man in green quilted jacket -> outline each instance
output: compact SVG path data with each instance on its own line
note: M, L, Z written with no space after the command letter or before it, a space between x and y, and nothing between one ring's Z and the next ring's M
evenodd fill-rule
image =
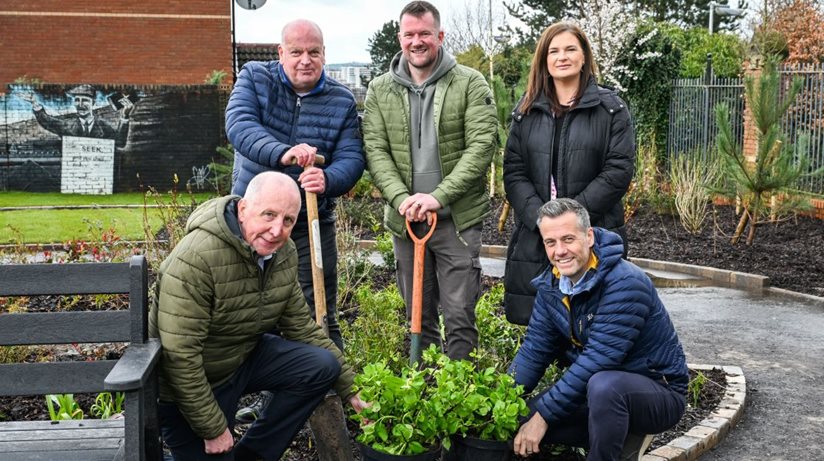
M251 180L243 198L231 195L210 200L194 210L186 225L186 234L160 266L149 322L150 336L161 338L159 414L163 438L176 460L278 460L305 421L332 387L359 412L364 404L352 390L353 374L340 352L311 317L297 277L298 258L294 243L289 238L300 208L300 195L295 181L280 172L263 172ZM241 395L265 390L274 394L271 402L236 445L232 433L237 405Z
M412 1L401 11L399 39L402 50L393 59L389 72L370 82L365 105L363 131L368 167L374 182L385 200L384 224L393 234L398 283L409 313L412 295L413 261L413 244L406 234L404 220L414 222L413 229L422 236L429 213L438 213L436 229L428 242L425 259L422 328L422 349L433 343L440 345L439 306L443 316L446 333L446 354L452 358L466 358L477 345L477 330L475 326L475 306L480 294L480 257L482 221L490 209L484 178L496 148L497 121L492 91L480 72L456 63L455 58L442 48L444 37L437 8L425 1Z

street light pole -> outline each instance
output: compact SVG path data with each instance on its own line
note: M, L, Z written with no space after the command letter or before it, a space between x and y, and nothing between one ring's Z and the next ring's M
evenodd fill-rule
M709 26L708 24L709 34L712 34L714 31L714 16L716 12L721 16L731 16L736 17L744 14L744 9L732 8L727 6L721 5L714 1L709 2Z
M492 86L494 92L494 86L493 82L494 78L494 68L493 64L494 56L494 44L493 27L492 4L492 0L489 0L489 19L488 23L489 27L489 66L490 86Z

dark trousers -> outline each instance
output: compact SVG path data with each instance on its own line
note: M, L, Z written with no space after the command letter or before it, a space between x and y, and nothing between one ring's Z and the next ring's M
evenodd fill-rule
M335 222L319 224L324 280L329 337L342 352L343 350L343 341L336 313L337 283L337 255ZM311 262L311 256L308 232L305 227L295 227L291 237L296 246L299 260L298 269L298 279L310 309L311 318L315 319L315 306Z
M684 395L670 389L668 385L638 374L619 371L601 371L591 377L587 387L587 403L581 406L569 417L556 424L550 426L542 442L588 448L587 461L607 461L619 459L626 438L629 433L641 435L664 432L676 424L684 414L686 403ZM531 411L529 417L535 412L534 404L547 390L529 403Z
M248 358L227 382L213 389L214 395L229 424L229 428L234 429L235 415L241 395L264 390L272 391L273 396L271 402L238 443L260 455L265 460L278 460L336 380L340 372L340 364L332 353L328 350L266 334ZM206 460L230 461L235 458L233 452L217 455L207 455L204 450L204 440L195 434L175 404L160 402L159 413L163 439L170 448L175 461Z

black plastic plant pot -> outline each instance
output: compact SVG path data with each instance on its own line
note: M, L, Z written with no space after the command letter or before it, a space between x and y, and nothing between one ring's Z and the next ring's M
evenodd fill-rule
M435 446L432 450L416 455L395 455L381 452L361 443L357 442L357 445L360 451L362 461L435 461L440 453L440 448Z
M452 447L449 453L445 455L443 459L451 461L509 461L515 459L509 441L496 441L481 439L473 437L466 437L454 436L452 439Z

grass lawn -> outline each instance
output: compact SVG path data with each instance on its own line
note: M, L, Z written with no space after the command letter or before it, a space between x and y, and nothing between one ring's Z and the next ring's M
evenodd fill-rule
M0 244L19 243L59 243L71 240L99 241L102 232L112 229L117 237L126 240L141 240L145 239L144 226L144 208L117 208L62 210L39 209L0 211ZM144 205L144 197L142 193L127 193L104 196L71 194L16 192L0 192L0 207L22 207L84 205ZM149 207L146 212L153 233L159 230L162 223L161 210ZM177 197L178 203L187 204L193 199L199 204L210 198L212 194L204 193L192 196L182 195ZM159 196L152 196L146 201L150 206L160 203L171 203L175 199L169 194Z

